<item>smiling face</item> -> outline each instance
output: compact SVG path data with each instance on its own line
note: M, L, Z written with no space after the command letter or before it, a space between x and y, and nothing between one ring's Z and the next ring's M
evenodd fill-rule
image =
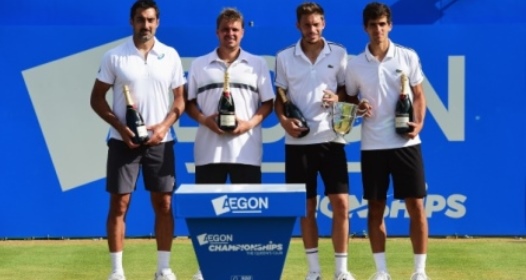
M325 21L323 16L317 13L308 14L302 15L297 24L297 29L301 31L302 41L305 43L311 44L315 44L322 40L322 32L325 26Z
M155 35L157 29L159 25L159 19L157 16L157 11L153 8L138 8L135 12L133 16L130 20L131 26L132 24L134 41L143 43L148 41L152 39Z
M241 20L230 19L224 18L220 22L217 28L216 33L219 40L219 46L220 48L232 51L240 49L240 44L244 34L244 29Z

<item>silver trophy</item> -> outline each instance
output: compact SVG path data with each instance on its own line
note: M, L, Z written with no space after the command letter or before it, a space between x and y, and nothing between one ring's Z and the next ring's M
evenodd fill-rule
M332 127L335 132L339 135L343 136L349 133L351 130L355 121L358 116L358 105L356 104L344 102L335 102L332 107Z

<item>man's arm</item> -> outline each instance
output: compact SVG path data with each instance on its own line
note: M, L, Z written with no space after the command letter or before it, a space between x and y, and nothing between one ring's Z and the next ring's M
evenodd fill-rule
M148 127L148 130L154 131L148 142L145 143L148 145L156 145L160 143L164 138L172 126L180 117L183 113L185 109L184 92L184 86L182 85L178 87L171 90L174 95L172 105L165 118L161 123Z
M414 128L412 132L408 133L408 137L412 139L418 135L423 128L426 110L426 101L423 90L422 83L411 87L413 92L413 110L414 118L413 122L409 122L409 125Z
M134 144L131 140L131 138L134 134L125 124L121 123L110 107L106 99L106 95L108 91L112 85L99 81L101 80L96 79L91 93L90 100L90 104L95 113L119 132L124 142L130 147L137 147L140 145Z

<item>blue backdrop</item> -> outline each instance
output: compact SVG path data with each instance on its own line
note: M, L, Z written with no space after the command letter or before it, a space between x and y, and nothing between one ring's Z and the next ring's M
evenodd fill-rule
M424 86L428 103L428 112L422 137L429 196L425 202L430 224L430 235L526 235L526 111L522 108L526 101L526 53L526 4L519 0L477 1L392 0L384 1L392 7L394 15L393 41L411 47L419 53L427 79ZM0 238L104 236L108 197L104 190L107 125L92 112L89 106L89 94L103 53L132 33L128 23L130 1L113 1L100 6L92 2L20 0L4 3L0 24L0 67L2 106L0 110L4 135L0 140L4 155L0 171ZM295 7L302 1L176 1L160 0L161 18L158 39L178 49L186 70L193 58L211 51L217 44L215 33L215 17L224 6L235 6L244 13L247 25L242 45L245 50L265 57L272 70L275 52L299 39L295 25ZM350 56L363 52L367 39L361 24L361 11L367 1L320 1L326 10L327 27L323 36L346 46ZM367 204L362 198L359 164L359 123L347 137L347 148L351 186L351 232L360 234L366 230ZM264 123L264 183L283 183L283 131L272 114ZM178 183L193 183L193 141L197 124L185 115L174 127L179 141L176 147ZM147 193L140 184L133 198L127 226L127 236L145 236L153 234L153 216ZM408 215L401 201L391 200L385 215L390 235L407 235ZM330 235L331 210L326 197L320 196L318 214L321 234ZM187 235L186 224L178 219L176 234Z

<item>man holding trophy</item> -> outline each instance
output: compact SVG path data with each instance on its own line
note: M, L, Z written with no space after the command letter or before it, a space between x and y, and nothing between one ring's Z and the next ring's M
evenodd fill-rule
M410 217L410 235L414 256L414 272L411 276L411 280L429 280L425 272L427 252L428 224L422 199L427 195L419 134L423 127L426 105L422 84L424 77L417 53L413 50L395 44L387 37L392 28L391 11L387 5L374 2L367 5L363 11L363 23L370 40L363 53L349 60L345 78L346 92L352 97L351 101L359 105L360 109L366 110L362 124L361 143L361 164L364 198L368 200L368 225L369 237L377 271L371 280L390 280L385 257L386 230L383 217L391 178L393 179L394 199L403 199Z
M344 139L345 127L351 127L340 122L342 134L336 133L332 127L332 108L335 103L345 98L344 75L347 59L346 49L340 45L327 41L321 36L325 25L323 8L315 3L304 3L297 7L297 27L301 34L301 39L294 45L279 52L276 57L275 85L280 96L276 99L275 108L278 119L286 132L285 144L285 175L286 183L302 183L306 185L306 217L301 219L301 231L309 268L306 280L321 280L321 274L318 256L318 231L316 219L317 199L317 178L320 174L333 210L332 240L334 249L335 265L334 280L354 280L347 267L347 258L349 223L349 183ZM288 104L287 110L284 110L284 104ZM306 120L306 124L301 120Z

